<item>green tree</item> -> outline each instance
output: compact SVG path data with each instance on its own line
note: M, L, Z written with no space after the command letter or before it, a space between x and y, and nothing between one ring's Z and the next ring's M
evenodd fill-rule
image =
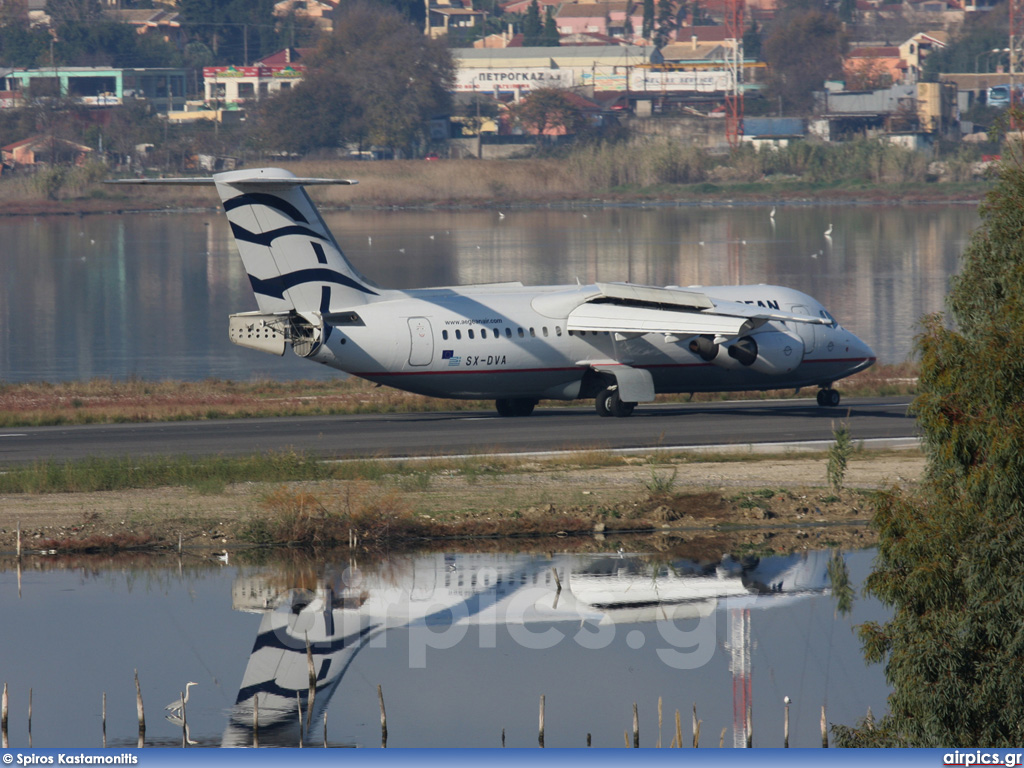
M523 23L523 47L534 47L540 45L543 32L543 24L537 0L533 0L527 9Z
M34 29L30 25L25 1L0 4L0 66L17 67L31 67L48 61L48 51L51 38L43 28Z
M791 6L778 16L763 43L762 51L769 68L767 94L771 99L780 97L789 111L808 112L813 104L813 93L822 89L825 80L840 76L842 72L842 58L846 45L841 24L835 15L816 10L805 10Z
M1002 49L1008 47L1005 14L991 14L969 15L961 33L945 47L932 50L924 61L922 78L931 81L937 81L939 74L950 72L981 72L992 71L997 62L1007 63L1008 53L1002 53Z
M308 75L296 88L270 100L260 112L258 134L265 142L277 137L279 147L306 153L316 148L342 147L349 143L369 144L409 151L425 136L429 118L450 113L454 64L443 40L430 40L400 13L378 3L351 1L335 19L333 35L323 40L310 58Z
M743 34L743 50L745 59L760 60L762 53L761 35L755 21L751 20L750 24Z
M650 40L653 32L655 20L655 7L654 0L643 0L643 10L642 35L645 39Z
M660 49L667 45L676 26L675 21L675 11L672 0L658 0L657 9L657 21L654 36L653 43L656 48Z
M191 41L202 42L213 51L216 64L243 64L256 60L289 44L273 24L273 12L274 0L177 0L176 7L183 17L183 25Z
M538 88L530 91L529 95L514 109L515 118L536 135L538 145L542 143L546 132L554 132L563 131L568 134L574 134L585 125L585 120L564 90L557 88Z
M52 25L56 28L70 24L91 24L99 22L103 16L99 0L47 0L46 7L46 12L50 16Z
M886 718L857 728L833 728L842 745L939 747L953 744L1016 747L1024 740L1024 586L1021 574L1024 550L1024 344L1024 161L1019 140L1005 147L997 181L981 206L982 223L962 256L962 272L954 279L947 304L956 330L948 328L942 316L927 317L917 347L921 356L919 394L914 403L928 464L925 477L917 493L895 489L880 497L873 522L879 533L879 555L866 589L894 611L892 619L882 624L868 623L859 628L868 661L884 662L887 680L893 687Z
M627 40L631 40L635 33L633 22L633 16L636 9L635 2L632 0L628 0L626 5L623 26L623 34Z
M541 38L540 45L544 47L555 47L560 46L560 37L552 6L548 6L546 10L545 19Z

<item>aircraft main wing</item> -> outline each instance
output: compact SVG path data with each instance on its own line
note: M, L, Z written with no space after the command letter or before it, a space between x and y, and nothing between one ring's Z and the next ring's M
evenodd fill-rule
M826 318L787 312L750 304L714 300L700 291L613 283L597 283L598 292L589 296L569 313L567 325L571 331L604 331L626 334L662 333L686 336L710 334L719 337L734 337L750 331L771 320L830 325L832 321Z

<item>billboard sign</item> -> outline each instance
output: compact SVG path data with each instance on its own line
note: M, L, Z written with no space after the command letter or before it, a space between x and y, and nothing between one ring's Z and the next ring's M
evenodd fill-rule
M459 92L468 92L527 91L534 88L556 87L561 88L570 88L575 84L572 70L540 68L496 68L494 69L459 69L456 80L455 90Z

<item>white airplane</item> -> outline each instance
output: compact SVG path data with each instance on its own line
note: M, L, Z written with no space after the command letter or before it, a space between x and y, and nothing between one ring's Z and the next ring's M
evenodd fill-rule
M212 178L127 180L123 183L216 185L260 309L229 316L230 339L242 346L283 356L288 343L296 354L371 381L427 396L494 400L500 416L528 416L540 399L571 400L593 397L600 416L628 417L638 403L654 401L655 394L818 387L818 405L835 407L841 399L832 383L873 365L876 356L867 344L839 325L818 301L796 290L771 285L658 287L621 283L524 287L520 282L404 290L382 289L356 271L343 253L305 191L305 186L357 183L344 179L300 178L283 169L261 168L215 174Z
M389 637L401 647L450 649L462 633L445 634L448 629L472 626L560 626L566 643L586 624L591 628L661 622L685 624L726 608L770 609L828 591L829 551L806 551L784 556L735 560L727 555L716 561L679 558L666 562L643 555L569 555L433 554L392 558L358 573L355 584L347 585L342 572L346 564L327 563L313 590L287 587L287 579L274 571L240 574L233 587L233 609L263 614L221 745L240 747L251 744L254 703L258 707L260 740L263 745L293 746L298 740L298 698L306 722L320 723L344 677L362 652L387 648ZM452 682L447 693L457 697L459 683L478 684L470 675ZM312 664L314 694L310 702Z

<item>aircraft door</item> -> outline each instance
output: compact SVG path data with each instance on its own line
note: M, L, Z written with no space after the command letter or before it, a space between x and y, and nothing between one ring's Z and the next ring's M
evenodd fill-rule
M800 322L791 322L787 324L800 337L804 344L804 352L805 356L813 352L815 348L815 342L819 326L815 324ZM806 306L796 305L790 309L795 314L811 315L811 313Z
M428 319L423 317L410 317L408 321L410 336L410 346L409 365L414 366L426 366L432 362L433 354L433 340L431 327Z

